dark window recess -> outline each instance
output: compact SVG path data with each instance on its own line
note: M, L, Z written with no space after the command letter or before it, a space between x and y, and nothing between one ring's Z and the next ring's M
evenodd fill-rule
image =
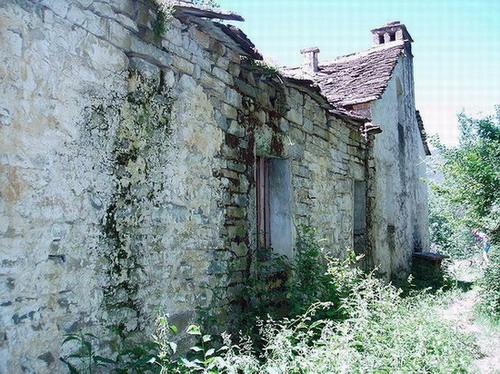
M275 253L288 256L292 255L292 231L291 208L291 173L289 160L284 159L256 157L256 198L257 222L258 244L260 248L272 248Z
M365 253L366 243L367 239L366 236L366 211L367 213L366 204L366 181L354 181L354 201L353 224L353 236L354 234L353 242L354 250L356 254L360 254Z
M396 250L396 230L394 225L387 225L387 238L388 246L390 251L393 252Z
M390 41L395 41L396 40L396 36L395 33L390 33Z
M378 35L379 39L379 44L384 44L384 38L383 34L380 34Z
M402 152L406 151L405 150L405 139L404 126L400 123L398 123L398 138L399 150Z

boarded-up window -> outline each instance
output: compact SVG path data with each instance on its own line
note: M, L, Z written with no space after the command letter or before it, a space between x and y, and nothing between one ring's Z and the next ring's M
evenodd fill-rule
M290 256L292 252L292 231L291 208L291 173L289 160L283 159L258 157L256 161L256 172L257 220L258 243L261 248L272 248L275 253L282 255Z

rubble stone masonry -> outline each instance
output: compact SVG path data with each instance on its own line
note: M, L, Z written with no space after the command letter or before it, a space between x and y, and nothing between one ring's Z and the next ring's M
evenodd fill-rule
M151 1L34 0L9 0L0 2L0 320L0 373L63 373L59 360L63 335L81 329L102 336L109 326L149 336L158 310L170 313L172 323L182 328L196 319L196 308L213 306L215 290L227 301L217 304L221 314L229 308L249 270L256 246L255 156L290 159L292 178L292 208L293 227L303 223L314 226L338 256L352 245L353 182L365 179L366 144L355 125L329 114L327 102L311 89L286 81L269 69L243 61L242 54L225 34L214 32L212 21L191 17L172 18L166 25L166 32L158 36L158 14Z

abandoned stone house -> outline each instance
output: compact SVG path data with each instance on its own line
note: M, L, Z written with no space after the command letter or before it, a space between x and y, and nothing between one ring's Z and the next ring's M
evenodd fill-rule
M366 262L388 276L404 276L408 271L413 251L428 247L426 186L420 179L426 171L422 160L427 150L421 119L415 110L411 38L404 25L395 22L373 30L374 46L367 51L322 62L317 48L303 50L304 65L279 72L261 63L262 57L241 30L216 21L220 19L242 21L235 13L178 2L165 25L153 1L9 0L0 2L0 212L0 291L0 373L53 373L60 370L58 359L63 335L81 328L94 332L105 326L150 333L156 310L169 312L173 322L181 326L194 320L196 306L212 306L214 288L222 292L226 304L217 304L222 312L237 295L253 264L257 247L266 247L293 260L293 244L301 223L315 227L330 253L340 256L350 247L365 255Z

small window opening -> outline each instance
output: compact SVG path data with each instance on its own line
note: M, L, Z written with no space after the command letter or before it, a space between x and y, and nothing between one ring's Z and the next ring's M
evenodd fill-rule
M384 44L384 38L383 34L379 34L378 36L379 40L379 44Z
M405 149L405 132L403 124L399 123L398 124L398 140L399 148L400 152L404 153Z
M393 33L391 33L389 34L390 38L390 40L391 42L396 40L396 35L394 31Z

